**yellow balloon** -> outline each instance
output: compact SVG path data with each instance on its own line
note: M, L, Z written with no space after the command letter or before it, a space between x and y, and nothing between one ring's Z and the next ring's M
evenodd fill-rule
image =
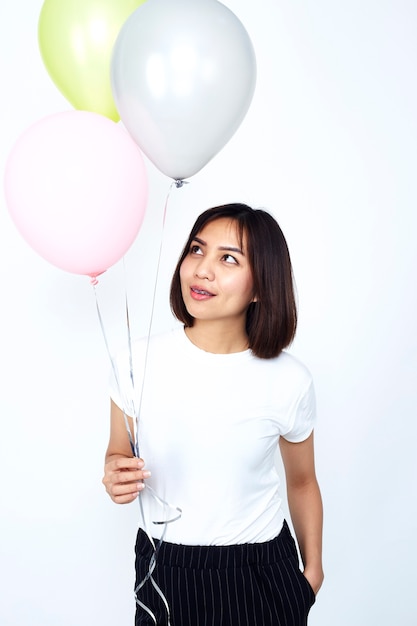
M38 36L41 55L47 70L55 84L71 104L77 109L99 113L117 122L120 118L112 95L110 66L113 47L120 30L126 19L146 0L45 0L41 10L38 25Z

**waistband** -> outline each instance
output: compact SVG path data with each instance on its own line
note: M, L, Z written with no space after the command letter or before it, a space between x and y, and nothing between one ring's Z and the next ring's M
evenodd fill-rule
M199 569L217 569L241 567L247 565L257 565L273 563L285 558L294 557L298 558L294 540L290 532L287 522L284 520L282 529L275 539L260 543L251 543L223 546L195 546L176 544L154 540L157 551L157 565L166 565L172 567ZM136 555L149 560L153 553L153 548L146 533L139 528L136 544Z

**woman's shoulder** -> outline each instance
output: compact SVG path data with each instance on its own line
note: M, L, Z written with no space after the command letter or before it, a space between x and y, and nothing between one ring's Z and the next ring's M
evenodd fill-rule
M278 357L284 367L290 368L296 371L300 372L300 374L311 376L310 370L309 369L305 362L301 360L296 356L285 350L280 353Z
M293 354L284 350L278 356L271 359L256 359L256 363L260 365L261 369L269 371L269 375L274 379L286 380L290 383L299 385L308 386L312 381L312 374L306 364Z

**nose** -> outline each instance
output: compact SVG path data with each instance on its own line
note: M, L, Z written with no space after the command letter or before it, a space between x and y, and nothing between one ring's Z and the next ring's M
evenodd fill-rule
M202 258L195 268L195 276L200 279L206 279L210 281L214 279L214 272L212 264L207 256Z

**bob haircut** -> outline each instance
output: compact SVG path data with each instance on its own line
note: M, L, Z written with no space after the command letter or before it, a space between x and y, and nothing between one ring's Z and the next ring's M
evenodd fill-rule
M193 240L208 223L221 218L228 218L236 223L241 243L246 235L247 247L246 251L251 269L254 283L254 290L257 300L249 305L246 318L246 330L248 337L249 347L255 356L266 359L278 356L294 339L297 323L297 311L291 262L288 247L282 231L275 219L268 213L260 209L254 209L244 204L234 203L214 207L205 211L197 218L182 252L173 275L170 292L170 304L173 315L187 327L193 327L194 319L188 312L182 297L180 278L180 268L191 247Z

